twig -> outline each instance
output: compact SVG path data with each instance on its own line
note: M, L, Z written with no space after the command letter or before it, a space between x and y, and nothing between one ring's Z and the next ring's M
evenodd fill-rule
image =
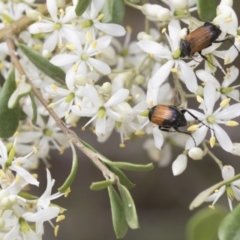
M47 101L43 98L41 94L31 81L26 75L24 70L21 65L15 53L14 47L15 49L14 43L12 38L7 38L6 41L8 46L9 52L12 62L15 66L19 72L21 76L25 76L26 78L27 83L31 85L33 93L38 99L49 113L50 115L56 122L59 127L70 141L87 156L91 159L96 166L101 170L105 178L108 179L115 181L117 179L115 175L99 160L99 154L94 152L90 149L83 145L83 144L74 131L70 130L65 124L57 115L53 109L49 107Z

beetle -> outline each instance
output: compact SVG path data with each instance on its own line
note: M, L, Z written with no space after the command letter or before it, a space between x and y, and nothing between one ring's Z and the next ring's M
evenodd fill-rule
M148 117L151 122L154 123L159 126L159 129L163 131L170 132L174 132L170 130L172 128L177 132L183 133L191 136L194 142L194 143L196 147L196 142L191 133L186 131L182 131L178 129L181 127L187 126L187 121L184 114L187 113L191 116L196 120L209 128L210 127L206 125L201 121L194 115L189 111L186 109L180 109L176 106L170 105L165 105L159 104L157 105L152 107L149 111Z
M193 31L187 34L187 35L184 40L181 41L181 45L180 47L181 53L180 57L191 57L197 52L205 59L207 58L201 54L201 51L206 48L212 45L213 42L221 42L227 40L216 41L216 40L222 32L217 26L209 22L205 22L203 26L199 27Z

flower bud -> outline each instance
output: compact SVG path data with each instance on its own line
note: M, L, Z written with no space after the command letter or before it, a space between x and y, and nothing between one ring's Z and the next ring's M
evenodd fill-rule
M41 13L35 10L30 10L26 12L27 17L32 20L35 21L37 21L41 15Z
M139 74L139 75L136 76L134 80L135 82L136 83L140 85L140 84L144 84L146 79L145 78L144 76Z
M194 160L201 160L203 158L203 154L204 154L202 149L198 147L194 147L190 149L188 153L188 156Z
M137 38L139 41L142 40L149 40L154 41L153 37L150 35L144 32L139 32L137 36Z
M87 77L79 74L80 75L76 75L74 78L75 83L80 86L85 86L87 82Z
M221 0L220 4L227 5L230 7L234 6L233 5L233 0Z
M172 0L171 2L174 9L177 10L182 9L186 9L187 5L186 2L188 1L184 0Z
M233 167L229 165L225 165L222 169L222 176L224 180L227 180L232 178L233 176L234 178L235 172L235 171Z
M52 53L46 49L45 48L42 52L42 56L47 59L50 59L52 57Z
M56 3L57 3L57 7L59 8L63 8L67 5L66 4L65 0L57 0Z
M174 162L173 161L172 167L173 175L175 176L179 175L186 169L187 165L187 156L183 154L180 154Z
M144 4L142 7L142 12L147 16L149 20L156 21L169 21L170 19L171 14L169 10L169 9L161 7L160 5L154 4Z
M180 36L182 40L183 38L183 41L186 37L188 32L187 28L182 28L184 29L181 29Z
M102 86L102 91L105 93L110 93L112 89L112 87L111 83L107 82L105 82Z

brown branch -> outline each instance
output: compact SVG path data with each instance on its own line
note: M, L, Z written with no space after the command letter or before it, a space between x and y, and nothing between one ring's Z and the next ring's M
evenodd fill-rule
M27 83L31 85L32 90L34 94L46 109L49 113L49 114L56 122L59 127L71 142L87 156L91 159L96 166L101 170L105 178L113 180L113 181L117 179L115 175L99 160L99 156L98 153L93 152L93 151L82 144L82 143L74 131L70 130L65 124L57 115L53 109L49 107L47 101L43 98L41 94L31 81L26 75L24 70L21 65L15 53L15 47L12 38L7 38L6 41L8 46L9 52L12 62L15 66L21 75L26 77L26 79Z

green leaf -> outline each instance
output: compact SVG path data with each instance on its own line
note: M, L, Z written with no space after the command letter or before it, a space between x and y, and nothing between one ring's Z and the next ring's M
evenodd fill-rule
M135 229L139 228L138 218L135 205L131 195L127 188L124 186L120 184L118 184L118 187L123 204L124 212L126 219L127 222L130 228Z
M193 215L190 219L187 224L186 232L187 236L187 240L216 240L219 226L224 217L226 216L227 212L225 209L217 206L215 206L215 209L206 208L202 209Z
M0 98L1 99L0 104L0 137L3 138L8 138L12 136L14 134L18 127L20 115L20 108L18 103L14 108L10 109L8 107L8 102L11 96L15 90L16 88L14 69L12 69L6 81L5 82L1 91Z
M197 0L197 4L198 12L200 19L205 22L211 22L216 16L216 9L217 5L215 0Z
M222 222L219 229L218 234L219 240L239 240L240 238L240 204L238 204L238 206L234 208L232 212L227 215Z
M84 13L88 6L90 2L90 0L78 0L75 10L76 15L79 16L80 16Z
M8 102L8 108L12 109L13 108L19 103L20 98L28 94L31 90L31 85L25 82L21 82L17 87L11 96Z
M120 181L120 183L127 187L129 189L133 188L136 185L130 181L126 176L119 168L112 166L108 164L105 164L108 166L109 170L113 172L113 173L117 175Z
M128 229L128 225L125 218L124 212L123 205L120 198L115 190L111 185L110 187L109 185L108 190L110 201L112 216L113 225L115 233L117 238L123 238L126 234Z
M45 74L56 81L62 84L66 83L65 82L65 72L60 68L56 66L51 63L40 54L36 51L29 47L23 44L18 44L18 46L22 51L35 66Z
M31 92L30 94L30 97L32 105L33 116L32 119L32 124L35 125L37 121L37 106L35 101L34 96Z
M105 14L104 15L103 19L101 21L105 23L112 23L121 24L123 21L125 13L125 7L124 0L106 0L104 5L103 6L102 10L101 8L101 13Z
M101 190L106 188L112 185L113 183L113 182L109 180L104 180L106 181L101 181L92 183L90 187L91 190Z
M121 169L132 171L148 171L153 169L154 167L155 166L151 163L146 165L136 164L129 163L125 162L112 162L110 163L109 164L109 165L114 166Z
M76 152L74 147L72 143L70 143L72 150L73 157L72 162L72 168L70 173L68 177L65 181L63 185L59 188L58 189L59 192L64 193L65 193L65 192L72 184L76 176L78 168L78 160Z

